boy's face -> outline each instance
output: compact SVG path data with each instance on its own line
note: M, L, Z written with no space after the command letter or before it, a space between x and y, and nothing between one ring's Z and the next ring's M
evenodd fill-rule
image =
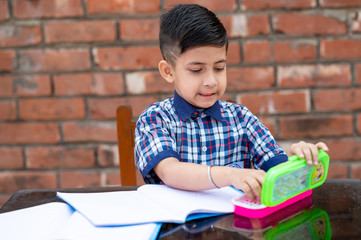
M174 82L177 93L189 103L198 108L210 108L217 100L221 98L225 91L227 82L226 71L226 47L205 46L189 49L178 57L175 62L175 67L172 67L169 63L169 76L164 78L169 82ZM162 72L161 66L160 71Z

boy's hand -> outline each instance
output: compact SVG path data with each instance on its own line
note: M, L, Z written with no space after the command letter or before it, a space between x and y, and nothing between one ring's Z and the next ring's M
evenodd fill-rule
M299 158L305 158L308 165L318 165L318 150L320 149L324 149L322 150L327 151L329 150L326 144L322 142L318 142L317 144L307 143L303 141L299 142L291 145L290 152L291 156L292 155L296 154Z
M229 176L229 180L232 186L243 191L248 197L252 200L260 199L261 194L262 184L264 180L266 172L262 170L249 169L231 168L230 167L231 173L227 176Z

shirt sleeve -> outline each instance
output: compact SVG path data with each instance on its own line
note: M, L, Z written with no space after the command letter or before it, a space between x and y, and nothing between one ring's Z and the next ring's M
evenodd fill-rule
M174 157L180 160L180 157L176 150L176 144L174 139L170 136L168 128L162 116L161 110L153 108L150 108L141 115L137 122L135 132L135 153L136 163L146 183L161 183L161 180L156 175L153 169L161 160L170 157Z
M274 166L279 164L288 160L287 156L283 150L276 142L274 138L266 126L261 123L256 116L251 113L247 108L244 108L244 117L246 125L247 133L249 141L249 150L252 156L252 160L255 168L260 169L267 171Z

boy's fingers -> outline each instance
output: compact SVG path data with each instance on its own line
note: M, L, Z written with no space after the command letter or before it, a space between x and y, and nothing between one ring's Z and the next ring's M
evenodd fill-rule
M316 145L318 149L321 149L325 151L329 151L329 149L327 145L323 142L318 142Z
M307 164L310 165L312 164L312 153L309 147L305 148L303 150Z
M293 150L294 154L295 154L300 158L304 158L305 156L303 152L301 147L295 147Z
M317 146L313 144L309 144L310 150L312 154L313 164L314 165L316 165L317 167L318 163L318 148ZM311 163L312 165L312 160Z
M251 177L241 184L240 189L248 196L250 200L254 201L258 199L260 199L260 197L262 189L262 183L266 172L257 170L257 173L254 174L253 177Z
M240 188L246 195L250 200L254 201L256 198L256 197L251 188L248 184L242 184Z

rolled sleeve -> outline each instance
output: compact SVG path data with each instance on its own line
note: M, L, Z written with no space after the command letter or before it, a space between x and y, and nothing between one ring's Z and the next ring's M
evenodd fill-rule
M254 164L255 168L260 169L267 171L272 167L288 160L287 156L281 147L278 145L268 129L259 121L257 117L252 114L245 107L246 112L247 132L249 140L249 148L252 153L252 160Z
M137 123L135 134L135 151L136 163L143 177L146 182L153 182L152 178L156 177L154 172L152 170L160 161L168 157L175 157L178 159L180 159L179 155L176 150L175 140L170 136L169 131L161 116L158 111L148 111L145 115L140 117ZM156 181L160 181L157 178Z

